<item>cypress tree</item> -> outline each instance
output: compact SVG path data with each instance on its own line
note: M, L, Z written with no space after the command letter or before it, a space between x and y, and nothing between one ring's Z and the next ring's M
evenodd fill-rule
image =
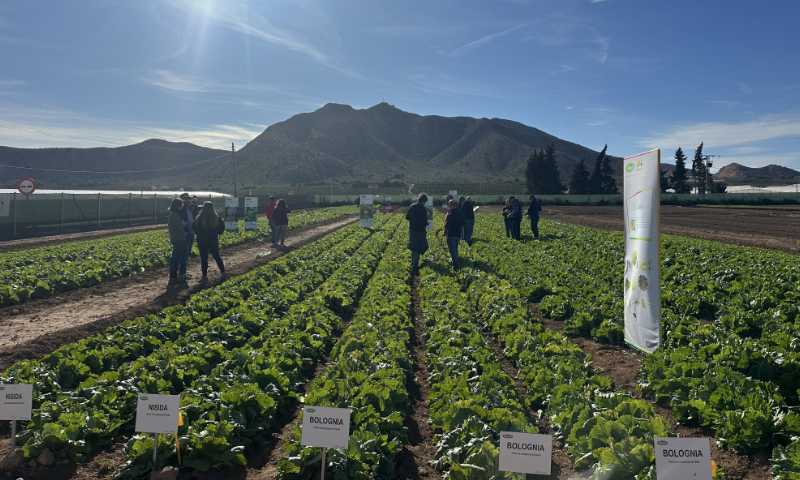
M606 144L599 154L595 161L594 169L590 179L590 193L597 194L613 194L618 192L615 179L614 179L609 157L606 155L607 147Z
M590 190L590 177L583 160L581 160L576 166L572 173L569 183L569 194L587 194Z
M702 141L696 149L692 167L692 172L697 190L699 194L705 194L706 192L705 178L706 174L706 168L703 156L703 143Z
M529 194L541 193L538 189L538 180L541 172L542 156L541 152L538 150L534 150L529 157L527 161L525 175L527 189Z
M689 193L690 189L687 180L686 162L687 158L680 147L676 151L674 156L675 160L675 168L672 174L671 182L672 186L676 193Z
M665 193L670 187L670 185L669 178L667 177L665 168L661 167L660 167L659 171L660 189L662 193Z

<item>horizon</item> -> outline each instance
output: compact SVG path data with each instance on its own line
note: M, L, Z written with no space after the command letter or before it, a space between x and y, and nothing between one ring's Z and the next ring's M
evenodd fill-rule
M148 0L141 2L89 2L76 7L67 4L35 5L13 0L0 5L0 51L16 68L0 75L0 145L22 148L127 146L153 138L226 150L233 141L238 150L272 124L335 102L363 109L385 101L406 112L428 115L501 118L519 122L597 151L608 143L610 155L626 156L658 146L666 163L679 145L689 157L697 144L704 141L706 153L720 155L717 163L758 167L775 164L800 170L800 62L796 61L799 42L791 24L800 12L797 2L772 2L768 8L749 2L682 2L644 6L630 0L506 1L488 6L480 2L443 2L409 9L386 2L345 1L333 6L313 0L259 4L206 0L201 2Z

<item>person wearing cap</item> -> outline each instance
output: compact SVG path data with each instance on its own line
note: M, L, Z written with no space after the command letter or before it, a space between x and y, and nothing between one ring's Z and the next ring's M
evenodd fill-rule
M193 223L193 229L196 234L201 264L202 277L201 282L207 282L208 268L209 266L208 259L209 253L213 256L222 277L225 278L225 266L220 254L219 241L219 236L224 232L225 228L224 223L215 210L212 202L206 200L203 204Z

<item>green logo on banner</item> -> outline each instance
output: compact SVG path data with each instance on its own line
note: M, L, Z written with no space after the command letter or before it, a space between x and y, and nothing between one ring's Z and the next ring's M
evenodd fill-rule
M634 163L632 162L630 162L626 164L625 168L626 172L630 173L634 171L635 167Z

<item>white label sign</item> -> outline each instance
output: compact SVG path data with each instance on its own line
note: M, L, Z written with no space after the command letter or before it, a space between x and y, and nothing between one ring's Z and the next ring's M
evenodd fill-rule
M244 200L244 207L247 208L257 208L258 206L258 197L245 197Z
M314 447L346 449L349 441L350 420L351 410L346 409L309 406L304 408L303 413L301 444Z
M499 471L546 475L551 474L552 452L552 435L531 434L518 432L500 432Z
M16 421L17 420L30 420L32 408L32 385L28 384L2 384L0 387L0 420Z
M654 440L657 480L712 480L711 467L710 440L706 438L666 438L656 437Z
M149 433L175 433L177 429L179 417L180 395L165 395L143 394L138 396L135 431Z

